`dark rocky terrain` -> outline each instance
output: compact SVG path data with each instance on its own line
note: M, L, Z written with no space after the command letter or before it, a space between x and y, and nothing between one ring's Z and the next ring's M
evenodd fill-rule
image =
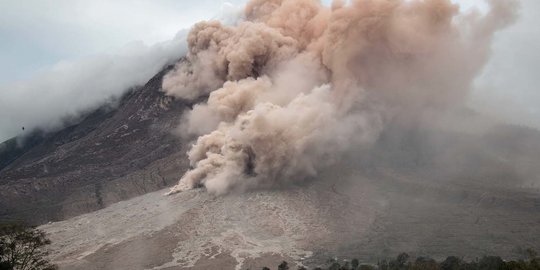
M185 106L181 101L174 102L160 91L162 78L168 69L164 69L144 86L133 89L121 97L116 104L107 104L85 115L80 121L55 132L47 133L36 131L23 138L18 138L5 142L0 149L0 220L22 220L32 223L41 223L63 219L102 208L112 203L160 189L176 182L186 165L185 158L178 158L184 154L183 144L172 133ZM17 140L25 142L20 144Z

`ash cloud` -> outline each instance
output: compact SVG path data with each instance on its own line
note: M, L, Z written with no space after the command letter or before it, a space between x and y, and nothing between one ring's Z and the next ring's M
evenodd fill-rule
M170 95L192 101L208 95L208 100L194 106L193 110L187 113L181 128L184 135L199 136L188 155L192 167L180 180L170 193L203 186L211 193L222 194L234 190L275 187L312 177L328 166L339 162L345 152L374 144L389 123L394 122L410 125L425 120L436 122L450 111L464 106L473 82L489 58L493 34L515 21L518 5L514 0L490 0L488 13L459 13L459 7L448 0L411 1L355 0L349 3L334 1L330 8L312 0L252 0L246 5L244 21L232 26L226 26L216 21L200 22L189 33L187 61L180 62L164 79L163 88Z

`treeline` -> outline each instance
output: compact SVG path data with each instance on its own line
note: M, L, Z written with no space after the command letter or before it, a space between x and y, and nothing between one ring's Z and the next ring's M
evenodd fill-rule
M527 259L507 261L497 256L487 256L471 261L466 261L459 257L451 256L442 261L437 261L433 259L425 257L420 257L413 259L406 253L399 254L395 259L379 261L377 264L361 264L356 258L349 261L328 260L326 266L311 268L313 270L540 270L540 258L534 250L526 249ZM45 247L51 243L46 237L44 232L33 227L16 224L0 224L0 270L56 270L57 266L48 262L46 258L48 254ZM262 270L309 270L304 267L291 268L287 262L284 261L274 268L263 267Z
M56 266L48 262L46 258L48 254L45 247L51 243L51 242L46 236L44 232L33 227L20 224L0 224L0 270L57 270Z
M527 250L528 255L528 259L520 260L505 261L501 257L495 256L487 256L471 261L466 261L458 257L451 256L442 261L437 261L433 259L425 257L419 257L413 260L408 254L404 253L398 255L395 259L379 261L377 264L362 264L356 259L349 261L339 262L335 260L329 260L326 267L321 267L311 268L314 270L540 270L540 258L534 250ZM282 270L294 270L284 261L273 269ZM298 266L297 270L308 270L308 268ZM263 267L262 270L272 270L267 267Z

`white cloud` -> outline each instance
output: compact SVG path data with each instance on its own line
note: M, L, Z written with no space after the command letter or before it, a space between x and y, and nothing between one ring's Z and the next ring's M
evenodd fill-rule
M22 125L28 128L37 127L50 128L60 125L60 118L69 115L75 115L84 110L90 109L100 104L112 96L117 96L131 87L143 84L159 71L163 66L181 57L185 52L185 35L179 35L176 39L154 45L149 47L139 42L131 43L115 54L103 54L81 60L61 62L42 72L31 80L0 86L1 95L0 104L0 142L20 132Z
M181 57L185 52L185 35L180 34L171 40L179 30L188 28L197 21L217 17L230 17L243 0L210 0L188 1L162 0L118 0L114 1L56 0L47 1L33 0L22 1L14 0L0 0L0 36L5 37L0 45L0 116L0 142L18 134L22 128L58 126L62 117L95 107L112 96L118 96L132 86L143 84L165 65Z
M38 70L54 64L58 61L79 58L99 53L115 51L131 41L141 41L147 44L152 44L171 39L178 31L189 27L195 22L210 18L221 12L225 3L230 2L237 5L245 0L208 0L188 1L166 0L117 0L113 1L103 0L51 0L47 1L35 0L0 0L0 36L3 40L0 44L0 83L8 82L14 79L28 79Z

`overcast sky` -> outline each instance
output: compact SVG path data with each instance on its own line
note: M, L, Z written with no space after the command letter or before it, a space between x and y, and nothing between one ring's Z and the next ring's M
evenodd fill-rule
M195 22L216 16L231 5L238 7L247 0L199 0L195 1L177 0L15 0L0 0L0 38L4 42L0 42L0 84L32 78L35 73L60 61L69 60L106 52L115 52L130 42L139 41L147 45L169 40L179 31L190 26ZM474 6L482 6L481 1L457 0L467 8ZM331 0L322 0L327 4Z
M188 27L197 21L210 18L217 15L230 3L239 4L240 0L200 0L194 1L174 0L13 0L0 0L0 36L2 41L0 45L0 83L29 78L37 71L63 60L68 60L105 52L115 51L130 42L141 41L148 45L171 39L180 30Z
M113 0L0 0L0 142L18 134L22 125L30 127L91 107L112 95L119 94L127 87L143 83L165 63L182 55L182 29L187 29L197 21L219 17L236 11L246 0ZM540 0L524 0L522 7L522 16L517 24L498 35L492 60L477 83L479 96L474 102L478 108L493 111L493 104L503 101L512 105L494 111L507 116L506 111L512 111L511 117L532 125L540 125L538 78L537 72L540 68L540 55L537 51L540 46ZM454 0L467 9L476 6L485 7L482 0ZM487 92L490 99L483 99Z

